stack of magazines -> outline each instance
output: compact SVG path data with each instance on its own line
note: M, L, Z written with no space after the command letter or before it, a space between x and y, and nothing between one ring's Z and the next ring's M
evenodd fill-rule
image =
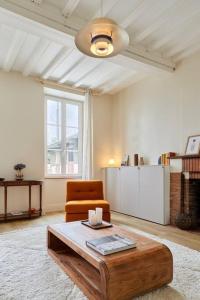
M136 246L136 242L125 237L119 236L121 235L113 234L115 235L111 235L100 238L87 241L86 240L86 245L91 248L103 255L106 255L129 249L137 247Z

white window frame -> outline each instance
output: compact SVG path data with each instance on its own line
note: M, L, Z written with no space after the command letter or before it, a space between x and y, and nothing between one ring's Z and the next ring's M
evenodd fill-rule
M49 95L45 95L45 178L70 178L74 179L78 178L82 178L83 153L83 111L84 107L83 105L83 101L75 100L70 99L56 96ZM61 103L61 174L48 174L48 155L47 134L47 102L48 100L57 101ZM63 170L66 162L66 155L63 154L66 150L66 137L64 133L67 131L65 131L66 123L66 104L74 104L79 106L79 121L78 119L79 127L78 129L79 135L78 151L79 155L78 159L79 165L79 173L74 175L75 174L64 174Z

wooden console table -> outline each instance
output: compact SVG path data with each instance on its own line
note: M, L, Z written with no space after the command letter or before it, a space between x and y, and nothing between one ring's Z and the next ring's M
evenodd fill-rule
M4 187L4 214L0 214L0 222L4 222L10 220L24 219L28 218L30 219L34 217L38 217L42 215L42 181L30 180L15 180L11 181L1 181L0 183L0 187ZM29 204L28 211L24 211L18 214L16 214L8 213L7 209L8 205L8 192L7 194L8 187L19 187L21 186L27 186L28 188L29 194L28 201L29 199ZM39 209L34 211L31 211L31 207L32 191L31 187L33 186L39 186Z

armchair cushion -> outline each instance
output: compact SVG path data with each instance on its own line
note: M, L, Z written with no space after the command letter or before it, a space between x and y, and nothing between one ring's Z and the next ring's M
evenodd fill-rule
M67 184L67 201L80 200L93 200L104 199L103 194L103 185L102 181L68 181Z
M86 200L78 201L80 200L77 200L73 201L68 201L65 206L65 211L68 213L88 213L88 210L93 209L95 210L97 206L98 207L103 208L103 212L109 212L110 210L109 203L105 200Z

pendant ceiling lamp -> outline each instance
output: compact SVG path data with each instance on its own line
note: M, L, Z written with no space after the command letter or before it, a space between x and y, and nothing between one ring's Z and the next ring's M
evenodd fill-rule
M75 43L77 48L83 53L89 56L100 58L104 58L114 56L121 52L128 46L129 42L129 37L126 31L122 28L114 21L108 18L99 17L93 20L84 26L77 34L75 38Z

